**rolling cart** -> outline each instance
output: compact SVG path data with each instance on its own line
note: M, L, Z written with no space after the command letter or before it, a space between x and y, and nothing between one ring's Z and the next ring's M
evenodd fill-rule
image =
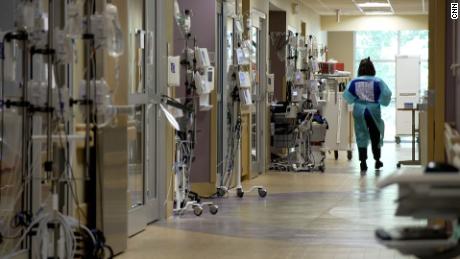
M347 104L343 97L343 92L346 88L347 85L350 80L350 73L340 73L336 74L317 74L316 77L322 81L325 86L325 90L322 97L322 102L324 102L323 114L328 119L329 129L327 132L325 142L325 151L334 152L334 157L336 161L339 157L339 151L345 151L347 155L347 159L350 160L353 158L353 149L354 135L352 111L352 106Z
M401 108L396 110L402 112L406 111L410 111L412 115L411 117L412 125L411 135L412 137L412 143L411 147L412 155L411 160L409 160L399 161L397 164L397 168L399 168L403 165L420 165L420 149L419 147L418 154L418 158L416 158L416 134L418 131L416 128L416 112L420 109L416 108Z

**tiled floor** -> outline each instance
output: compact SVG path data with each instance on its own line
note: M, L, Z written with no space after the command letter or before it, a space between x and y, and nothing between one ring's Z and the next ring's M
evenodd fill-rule
M395 209L394 200L398 191L394 188L382 191L375 190L375 182L394 171L397 159L405 159L410 157L410 145L404 143L402 147L392 144L386 144L383 149L385 168L378 175L373 169L363 176L359 173L357 161L346 161L344 152L337 162L329 154L326 164L327 168L325 173L289 173L271 172L245 184L245 188L251 185L266 185L270 194L264 199L259 198L255 193L247 195L242 199L231 197L216 201L220 207L219 213L214 216L205 213L200 217L189 215L171 218L166 221L151 225L143 232L129 240L128 250L118 258L280 258L385 258L403 258L398 253L380 246L374 239L374 229L380 226L390 227L410 223L420 223L406 218L394 218ZM369 167L373 168L373 161L369 159Z

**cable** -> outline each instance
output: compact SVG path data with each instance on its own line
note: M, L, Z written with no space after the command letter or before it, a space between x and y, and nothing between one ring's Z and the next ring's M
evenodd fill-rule
M53 211L44 213L36 218L25 231L12 250L11 254L5 256L5 258L11 258L15 256L21 244L32 229L37 228L36 235L41 238L39 243L42 251L40 253L42 258L48 258L49 232L48 230L50 223L57 227L62 228L65 248L65 258L74 258L77 247L77 241L75 235L75 230L76 232L78 227L88 234L95 248L97 243L94 235L86 226L82 225L73 218L65 215L57 211Z
M86 218L86 214L80 206L80 204L78 196L74 188L76 188L76 180L74 172L73 173L73 168L70 162L70 153L68 149L70 145L70 142L68 138L68 134L62 134L62 131L59 131L59 138L61 146L61 147L65 147L64 146L62 139L63 135L64 135L65 139L66 147L67 147L65 151L66 155L65 156L65 161L66 167L69 171L71 179L64 178L64 180L68 183L71 193L73 199L78 210L78 217L80 217L80 212ZM61 123L65 123L64 119L64 112L62 108L61 107L60 113L61 111ZM59 94L59 102L62 103L62 96L63 95Z
M2 79L1 80L1 108L0 106L1 112L1 116L0 129L1 133L0 138L1 138L0 147L0 173L4 172L3 171L4 149L4 118L5 120L4 111L4 100L5 94L4 96L5 84L5 46L4 44L3 46L2 52L1 55L1 64L2 68L1 75ZM2 177L0 177L0 186L2 186ZM0 200L2 196L0 190Z

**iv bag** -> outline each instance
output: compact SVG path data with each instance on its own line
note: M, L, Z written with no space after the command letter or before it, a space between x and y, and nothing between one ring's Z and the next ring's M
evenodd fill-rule
M44 48L47 43L47 33L49 25L48 14L44 12L42 7L40 1L23 1L17 5L17 14L15 22L16 26L19 30L23 30L27 32L29 37L31 44L38 48Z
M67 37L75 39L81 36L83 32L83 20L81 12L82 8L81 1L78 0L71 3L70 3L67 9L67 14L65 30L66 34Z
M33 2L20 2L17 6L17 11L18 15L16 18L16 22L18 28L26 30L29 33L33 31L35 27L35 23L37 4Z
M178 4L177 0L175 0L174 5L174 13L176 21L180 20L182 17L182 15L180 11L179 4Z
M14 41L8 43L3 41L2 45L3 51L3 57L4 61L2 65L5 67L1 68L2 69L4 70L4 77L5 81L13 82L17 80L18 68L18 59L20 58L18 48L18 43Z
M177 0L175 0L174 5L174 14L177 26L178 26L184 35L186 35L190 33L191 27L191 18L190 14L182 14L179 7Z
M107 35L106 42L106 47L109 55L113 57L118 57L122 55L124 51L123 32L122 34L121 26L119 20L117 8L114 4L107 4L105 9L106 23L106 31Z
M87 92L87 81L82 80L80 87L80 98L92 100L94 105L97 109L97 113L98 127L102 127L107 125L113 120L116 115L115 109L113 105L112 96L107 82L103 79L100 80L92 81L91 80L90 85L91 90L89 94ZM86 113L86 107L80 106L83 116L91 116Z
M55 54L57 63L64 64L68 64L72 63L72 53L73 55L71 39L70 39L66 37L65 38L66 32L62 30L56 29L55 32L54 47L55 45Z

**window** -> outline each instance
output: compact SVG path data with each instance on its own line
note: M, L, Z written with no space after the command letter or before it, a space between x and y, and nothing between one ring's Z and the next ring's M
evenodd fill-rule
M394 89L395 74L394 67L396 55L420 55L422 63L421 66L421 87L422 91L428 89L428 30L410 30L406 31L362 31L356 32L355 49L355 71L358 68L360 60L370 56L375 64L379 77L383 78L386 81L390 88ZM390 62L393 64L391 68Z
M398 33L394 31L362 31L356 33L356 61L369 56L374 60L394 60L398 52Z
M374 63L377 72L377 76L383 79L393 93L393 99L388 109L382 109L382 119L387 122L395 122L395 61L396 55L420 55L421 59L421 92L424 93L428 88L428 30L407 30L405 31L360 31L355 33L355 69L354 73L356 76L360 60L364 58L370 57ZM395 123L386 123L386 127L385 140L394 140L395 134Z
M428 60L428 31L400 31L400 54L405 55L420 55L422 60Z

